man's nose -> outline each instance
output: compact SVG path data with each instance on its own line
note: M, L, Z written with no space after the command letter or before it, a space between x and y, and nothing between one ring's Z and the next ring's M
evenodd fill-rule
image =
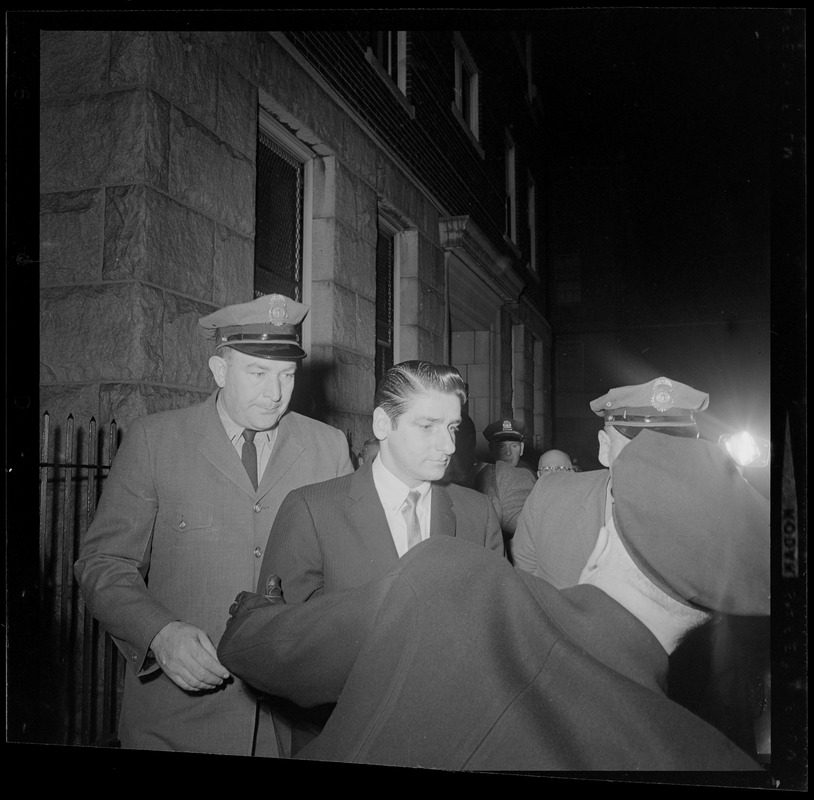
M269 374L264 382L263 389L263 395L274 401L278 401L281 397L281 385L279 376L271 374Z
M439 432L436 444L437 449L445 454L450 455L455 452L455 434L448 430L444 429Z

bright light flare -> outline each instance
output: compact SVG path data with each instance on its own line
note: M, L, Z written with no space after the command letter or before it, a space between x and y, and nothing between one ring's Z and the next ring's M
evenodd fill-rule
M733 434L724 434L719 437L718 443L739 467L764 467L768 465L770 454L770 441L754 437L749 433L744 431Z

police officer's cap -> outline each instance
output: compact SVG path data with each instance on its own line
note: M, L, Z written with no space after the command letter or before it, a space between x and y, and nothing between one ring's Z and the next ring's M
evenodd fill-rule
M504 418L491 423L483 430L483 434L489 443L507 441L523 441L526 435L526 430L524 425L520 422L514 419L508 418Z
M708 408L709 395L677 381L664 377L659 377L647 383L611 389L608 393L592 401L589 406L598 416L603 417L606 425L636 427L696 427L696 413Z
M640 570L667 594L688 605L735 615L764 616L770 614L770 524L768 500L747 483L722 449L708 441L670 436L645 429L622 450L614 461L612 475L613 517L620 539Z
M250 302L227 306L199 320L202 335L217 342L216 351L224 347L229 347L252 356L275 360L299 360L307 355L300 345L300 338L296 327L307 314L309 307L279 294L263 295Z

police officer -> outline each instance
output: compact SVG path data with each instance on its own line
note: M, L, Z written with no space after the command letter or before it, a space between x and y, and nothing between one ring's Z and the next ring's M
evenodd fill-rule
M208 364L218 387L202 405L150 415L131 424L111 469L94 519L82 543L74 570L88 608L113 637L128 663L119 729L121 747L237 754L287 755L285 742L278 747L279 726L275 732L268 712L262 713L255 738L256 696L218 661L215 648L225 625L223 608L239 589L255 587L268 535L280 504L291 489L352 472L347 443L341 431L288 410L298 364L305 356L297 330L309 307L276 293L222 309L199 320L201 334L214 344Z
M679 438L698 439L697 416L708 408L709 395L668 377L660 377L643 384L615 388L590 403L591 410L604 421L603 428L598 431L599 459L606 469L577 473L554 473L537 482L519 519L512 552L515 566L545 579L560 589L575 585L596 541L598 530L611 518L613 466L621 453L644 429ZM745 620L728 617L718 617L693 633L675 654L670 687L672 696L719 728L751 755L756 755L749 697L768 656L768 629L764 619Z
M494 463L485 465L475 476L474 488L485 494L491 499L501 524L507 555L511 560L511 540L515 533L518 519L525 503L534 485L535 477L533 473L519 462L524 451L525 427L521 422L511 418L504 418L491 423L484 429L483 434L487 441Z
M491 423L484 429L483 434L488 443L491 456L495 462L500 461L507 463L511 466L517 467L524 452L524 440L526 436L525 426L519 421L509 418L504 418Z
M598 431L599 459L606 469L576 473L554 472L536 483L519 518L513 544L513 556L515 566L545 579L559 589L575 585L596 540L597 533L609 516L612 464L624 447L642 430L648 429L674 436L698 438L696 415L708 407L709 395L683 383L664 377L659 377L643 384L615 388L590 403L591 410L604 421L604 427Z

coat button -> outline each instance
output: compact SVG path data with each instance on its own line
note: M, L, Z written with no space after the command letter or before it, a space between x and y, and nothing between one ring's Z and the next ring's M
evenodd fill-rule
M254 551L254 554L256 558L260 558L262 555L262 550L260 547L256 547Z
M257 505L254 505L253 509L255 513L260 513L262 509L260 505L259 504L255 504Z
M179 524L178 527L182 529L186 527L186 522L182 520Z

